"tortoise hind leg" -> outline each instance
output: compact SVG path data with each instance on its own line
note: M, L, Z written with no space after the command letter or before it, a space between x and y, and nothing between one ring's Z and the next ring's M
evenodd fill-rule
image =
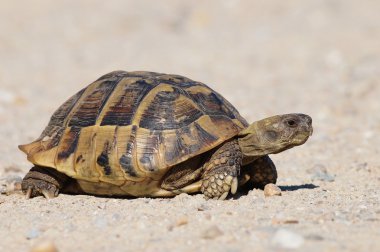
M64 174L59 172L54 169L45 167L38 166L34 166L26 175L23 179L21 186L23 191L26 195L27 199L38 196L42 195L48 199L53 198L57 196L60 189L62 189L65 184L70 178Z
M191 184L200 178L202 174L202 167L201 163L203 159L202 157L196 156L171 168L163 177L161 185L162 189L171 191L176 190L180 190L187 186ZM186 190L182 191L186 193Z
M242 167L242 177L243 177L248 174L249 180L246 186L250 187L250 189L254 188L258 188L262 189L266 186L264 185L271 183L275 184L277 180L277 173L276 168L272 160L267 156L264 156L260 158L249 164Z

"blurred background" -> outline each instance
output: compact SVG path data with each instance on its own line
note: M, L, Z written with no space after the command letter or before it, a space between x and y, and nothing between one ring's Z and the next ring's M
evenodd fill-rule
M300 248L304 251L379 251L380 198L379 193L380 171L380 0L262 0L162 0L158 1L150 0L65 0L60 1L40 0L0 0L0 151L0 217L4 228L0 229L1 251L25 251L38 239L47 237L65 251L125 251L126 245L130 250L156 251L159 245L164 252L178 250L180 244L186 244L189 251L249 251L258 247L258 251L279 251L272 248ZM70 96L102 75L113 70L143 70L179 74L207 84L228 99L249 122L276 114L295 112L307 113L313 117L314 133L306 144L272 157L278 168L279 177L278 182L284 193L282 197L265 199L262 191L254 190L238 199L222 202L204 201L201 195L189 196L181 195L171 200L157 199L124 200L85 196L60 195L58 200L46 201L40 197L26 202L21 195L5 196L2 190L8 179L21 179L31 166L16 146L36 139L47 124L52 113Z
M380 2L373 0L358 1L341 0L241 1L237 0L209 1L166 0L162 1L144 0L136 1L112 0L50 1L46 0L22 1L12 1L2 0L0 10L0 138L2 146L0 156L0 174L10 170L27 171L28 165L23 154L17 150L17 145L35 139L46 125L53 111L74 93L102 75L113 70L144 70L180 74L209 85L230 100L247 120L251 121L275 114L293 112L302 112L312 115L316 129L311 144L319 163L324 161L338 169L346 158L358 163L366 155L364 162L376 162L374 156L379 153L378 142L379 125L380 67ZM333 151L326 153L327 146Z

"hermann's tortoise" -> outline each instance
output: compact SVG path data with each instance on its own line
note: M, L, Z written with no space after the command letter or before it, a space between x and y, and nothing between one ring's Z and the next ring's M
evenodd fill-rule
M304 143L312 133L312 121L309 116L302 114L289 114L273 116L253 123L249 125L233 106L219 94L206 85L181 76L148 72L135 72L115 71L103 76L70 98L53 114L49 123L38 139L29 144L18 146L34 165L22 182L22 189L28 198L40 195L50 198L57 196L58 192L79 193L98 195L164 197L185 193L201 192L208 198L226 199L228 192L235 193L239 185L246 184L262 188L266 184L276 182L277 176L274 164L267 155L280 152Z

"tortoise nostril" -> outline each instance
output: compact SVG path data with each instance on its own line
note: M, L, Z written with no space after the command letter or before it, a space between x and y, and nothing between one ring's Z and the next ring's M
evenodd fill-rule
M312 118L311 117L307 117L307 123L310 125L312 125Z

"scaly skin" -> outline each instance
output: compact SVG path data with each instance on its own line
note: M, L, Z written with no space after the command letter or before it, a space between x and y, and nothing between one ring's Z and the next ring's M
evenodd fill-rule
M213 153L208 161L204 164L204 173L202 177L202 182L201 191L205 196L207 198L219 199L221 200L225 199L230 191L232 194L236 193L238 184L238 177L240 173L240 169L242 158L242 154L237 140L233 138L233 140L226 142Z
M44 167L35 166L29 171L23 179L21 186L22 186L22 190L26 195L27 199L38 196L43 195L44 197L49 199L58 196L59 190L61 190L66 182L68 181L69 177L53 169Z
M253 162L242 167L242 178L246 177L247 174L249 177L248 185L252 188L258 188L262 189L266 186L264 185L271 183L275 184L277 180L277 173L276 168L273 162L268 156L264 156L264 157L259 158Z

